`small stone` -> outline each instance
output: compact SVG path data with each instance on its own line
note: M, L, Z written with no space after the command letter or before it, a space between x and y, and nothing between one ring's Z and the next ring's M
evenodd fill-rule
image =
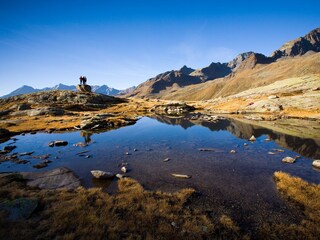
M139 150L135 148L134 147L133 151L136 152Z
M87 158L91 158L91 156L89 155L84 156Z
M245 143L242 145L247 146L248 146L248 143Z
M180 174L173 173L172 176L177 177L175 178L179 178L188 179L192 177L190 175Z
M318 168L320 169L320 160L314 160L312 164L313 167Z
M171 160L170 158L166 158L162 161L165 162L167 162Z
M269 155L276 155L276 153L274 152L268 152Z
M254 135L252 135L249 140L250 141L256 141L256 139Z
M235 150L231 150L231 151L229 152L233 154L237 152Z
M125 178L126 177L122 174L116 174L116 177L119 179Z
M297 160L294 158L290 157L286 157L282 159L282 162L285 163L293 163Z
M54 141L52 141L47 145L50 147L54 147Z
M106 179L110 178L109 179L114 177L114 174L110 172L107 172L99 170L92 170L91 173L92 174L94 178L99 179Z
M127 169L124 165L123 168L122 166L120 170L125 173L127 172Z
M58 141L54 141L54 145L57 146L64 146L68 145L68 142L66 141L56 140Z
M271 139L269 138L267 138L262 141L266 142L271 141Z
M130 155L130 153L128 152L125 153L126 155Z

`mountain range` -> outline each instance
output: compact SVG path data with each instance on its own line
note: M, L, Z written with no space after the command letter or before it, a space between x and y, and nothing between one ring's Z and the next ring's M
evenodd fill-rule
M203 68L195 69L185 66L178 70L173 70L162 73L144 82L138 86L131 92L125 95L127 97L144 97L183 100L202 100L232 95L251 88L270 84L278 80L290 77L299 77L304 75L303 69L308 70L308 74L320 74L319 58L320 44L320 28L316 28L303 37L298 38L288 42L275 51L268 57L260 53L250 52L241 53L228 63L213 62L208 66ZM295 58L301 58L298 60L292 60Z
M8 94L1 97L2 98L19 95L22 94L26 94L36 92L54 90L66 90L77 91L76 86L74 85L66 85L59 83L61 84L56 85L52 87L46 87L41 89L37 89L30 86L25 85L19 88ZM91 85L92 92L99 93L112 96L124 94L127 94L131 91L133 91L135 87L132 87L124 90L120 90L113 88L111 88L106 85L99 86L97 85L93 85L92 87Z
M320 28L316 28L304 36L287 42L269 56L257 53L251 51L240 54L227 63L213 62L208 66L203 68L195 69L185 66L178 70L172 70L161 73L137 86L122 90L111 88L106 85L98 86L91 86L93 92L111 95L121 95L124 97L135 97L139 98L143 97L168 99L173 100L206 100L221 97L225 97L240 93L249 89L266 86L280 80L291 78L299 78L313 75L320 80ZM69 90L76 91L76 87L59 84L51 88L35 89L29 86L24 86L1 98L34 92L52 90Z

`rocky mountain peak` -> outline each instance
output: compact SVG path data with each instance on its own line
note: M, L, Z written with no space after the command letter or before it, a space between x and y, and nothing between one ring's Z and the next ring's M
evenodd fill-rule
M212 62L208 67L200 68L201 69L197 69L189 75L194 76L200 77L202 81L211 80L222 77L224 77L230 73L231 73L231 70L227 63L219 63L221 62L216 63Z
M245 52L238 55L232 60L228 63L228 66L233 70L231 71L236 71L239 66L240 66L243 61L253 54L255 53L251 51L247 52Z
M271 59L276 60L283 57L292 57L302 55L308 52L308 51L312 51L319 52L320 50L320 28L316 28L303 37L300 37L291 41L287 42L278 49L271 54Z
M194 69L190 68L185 65L179 70L179 71L184 74L188 75L196 69Z

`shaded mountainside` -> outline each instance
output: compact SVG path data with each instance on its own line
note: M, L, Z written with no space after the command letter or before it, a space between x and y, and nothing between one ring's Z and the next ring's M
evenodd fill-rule
M239 93L249 89L267 85L275 82L279 80L316 74L320 74L319 56L320 46L320 28L317 28L303 37L287 42L278 50L277 50L269 57L259 53L251 52L247 52L240 54L228 63L212 63L207 67L194 70L185 66L177 71L172 70L158 75L139 85L136 89L125 96L130 97L145 97L178 100L205 100L220 97L224 97Z

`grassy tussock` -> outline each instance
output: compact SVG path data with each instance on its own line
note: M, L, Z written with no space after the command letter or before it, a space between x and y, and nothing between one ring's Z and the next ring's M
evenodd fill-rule
M273 239L319 239L320 233L320 185L311 184L297 177L293 177L288 174L281 172L275 172L274 176L277 188L288 200L293 202L299 206L303 210L305 215L305 219L299 224L285 225L281 224L265 225L261 232L264 238Z
M214 223L211 217L198 210L190 208L188 204L194 194L194 189L184 189L175 193L152 192L144 190L140 184L132 179L122 179L118 181L119 192L114 195L109 195L96 188L90 189L79 188L74 191L61 190L57 191L26 189L24 185L20 180L16 181L11 178L4 181L0 179L0 202L6 199L14 199L18 197L26 197L40 199L40 205L31 218L22 222L10 223L5 221L3 213L0 217L0 239L50 239L54 238L61 239L175 239L183 238L190 239L222 238L227 239L240 239L241 235L238 228L228 216L222 216L220 222Z

